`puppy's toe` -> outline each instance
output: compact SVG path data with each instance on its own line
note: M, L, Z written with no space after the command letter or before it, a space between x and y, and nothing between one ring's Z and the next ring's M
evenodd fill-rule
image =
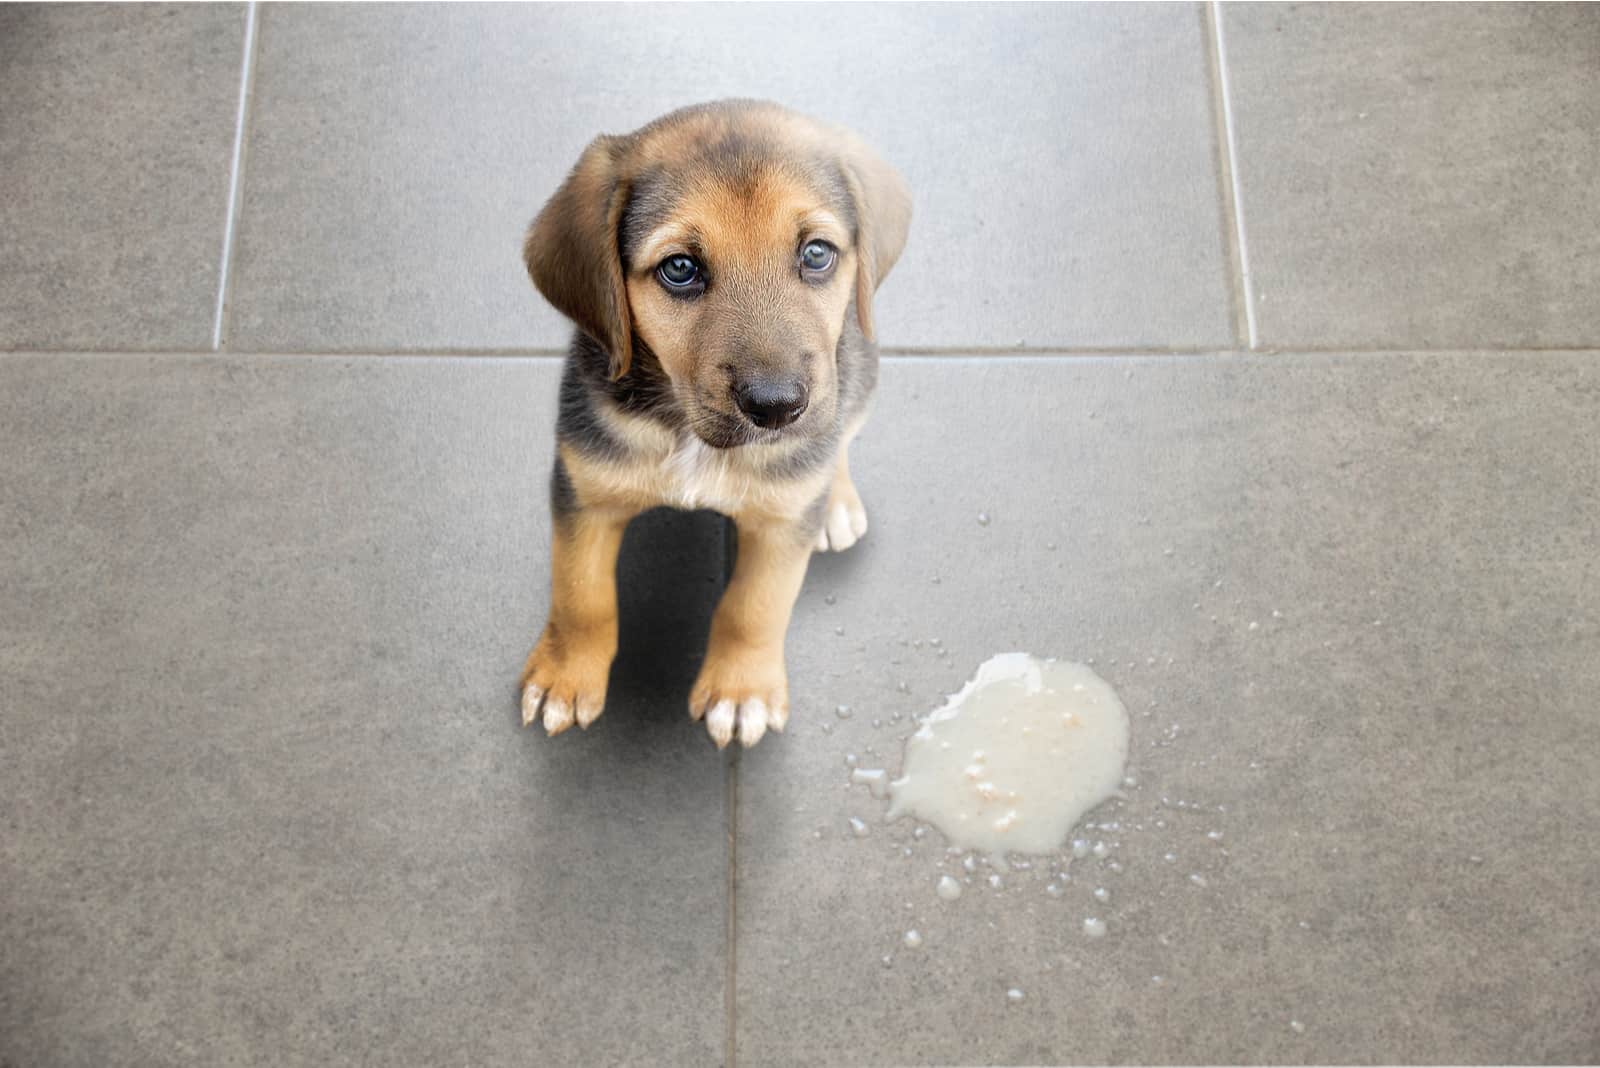
M769 721L769 712L765 703L756 697L741 704L738 714L738 733L741 744L747 748L757 743L766 732Z
M836 500L830 503L818 544L820 549L838 552L849 549L866 533L868 526L866 512L858 501Z
M724 699L715 702L706 714L706 723L708 732L719 749L724 748L733 737L736 720L736 705L732 700Z
M523 688L521 705L522 717L522 723L524 727L530 726L539 720L541 705L545 696L544 690L538 686L530 683Z
M573 706L567 702L547 695L544 707L543 723L548 735L556 735L572 726L575 721L575 712Z
M789 709L787 704L781 702L769 708L767 713L768 727L780 733L785 729L789 716Z
M604 704L603 698L597 698L592 695L580 695L577 701L575 710L576 720L579 727L585 729L591 725L601 714Z

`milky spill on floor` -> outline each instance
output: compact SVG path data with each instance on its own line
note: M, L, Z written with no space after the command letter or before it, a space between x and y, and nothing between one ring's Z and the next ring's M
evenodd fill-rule
M980 666L974 679L925 720L906 743L901 777L888 785L892 800L888 818L910 815L936 826L953 846L993 853L1047 854L1061 847L1083 815L1115 794L1123 778L1130 743L1127 711L1109 685L1085 665L1010 653L994 656Z

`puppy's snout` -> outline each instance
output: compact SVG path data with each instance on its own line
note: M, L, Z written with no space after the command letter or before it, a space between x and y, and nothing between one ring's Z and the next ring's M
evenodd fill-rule
M738 408L756 426L766 429L777 429L791 424L803 414L809 402L809 392L806 382L801 378L790 376L755 377L734 384L733 390Z

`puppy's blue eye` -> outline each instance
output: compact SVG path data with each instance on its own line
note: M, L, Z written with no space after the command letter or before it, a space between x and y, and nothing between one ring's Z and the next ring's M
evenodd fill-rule
M658 266L656 272L662 283L672 289L689 289L701 281L701 272L699 264L691 257L682 254L669 257Z
M819 240L809 241L802 249L800 256L801 265L807 272L820 273L832 267L837 257L837 250L827 242Z

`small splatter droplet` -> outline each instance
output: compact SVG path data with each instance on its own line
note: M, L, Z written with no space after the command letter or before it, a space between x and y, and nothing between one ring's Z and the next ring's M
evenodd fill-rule
M990 516L985 512L979 512L977 516L977 521L980 526L988 526L990 522Z
M1305 1032L1305 1026L1300 1020L1290 1020L1290 1028L1298 1034Z
M1009 988L1006 993L1006 997L1009 1004L1017 1004L1023 1001L1026 995L1020 988Z
M853 715L852 710L850 706L843 704L838 704L835 709L836 715L840 720L848 719Z
M1087 917L1083 922L1084 934L1090 938L1101 938L1107 933L1107 926L1104 920L1096 917Z
M912 949L919 948L923 943L923 938L917 930L913 929L905 932L902 941L905 946Z
M869 829L866 823L858 818L851 817L848 822L855 837L865 837L869 833Z
M1092 895L1098 902L1105 903L1109 901L1110 895L1109 891L1105 887L1095 888Z

